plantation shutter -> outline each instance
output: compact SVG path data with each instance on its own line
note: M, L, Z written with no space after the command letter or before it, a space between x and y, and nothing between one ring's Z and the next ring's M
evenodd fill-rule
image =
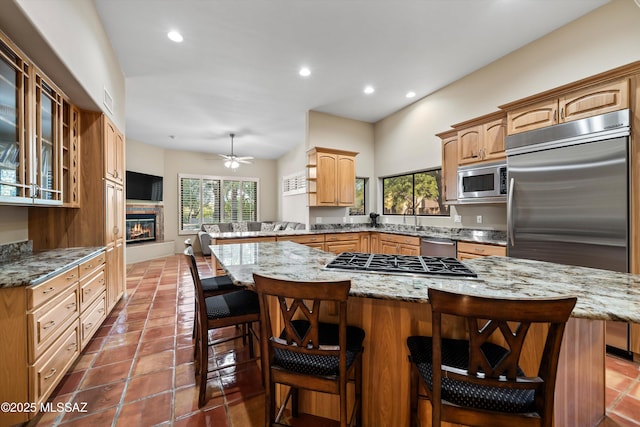
M201 208L201 179L199 178L180 177L180 215L181 219L180 226L180 231L193 230L199 230L200 226Z

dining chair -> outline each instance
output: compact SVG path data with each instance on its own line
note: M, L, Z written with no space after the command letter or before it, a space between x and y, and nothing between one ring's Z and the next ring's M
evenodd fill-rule
M260 321L260 309L257 294L250 290L244 289L213 296L205 297L202 284L197 271L196 259L193 254L193 248L187 247L183 253L190 269L195 291L196 305L196 310L194 318L195 330L194 356L196 379L198 386L198 407L202 407L206 402L206 386L209 373L235 366L256 361L253 339L259 339L252 324ZM241 339L249 344L249 359L209 369L209 348L235 339ZM240 329L240 333L213 340L209 340L209 331L231 326L247 326Z
M292 401L291 412L293 417L299 416L299 389L339 395L340 426L356 425L361 426L362 388L362 357L365 332L360 328L347 325L347 301L351 281L319 282L308 282L290 281L254 274L254 280L260 303L261 331L261 358L265 389L265 426L278 425L290 397ZM338 323L327 323L320 320L321 306L338 304ZM276 384L282 384L289 387L287 395L276 414ZM350 380L354 382L354 402L350 417L347 411L347 384Z
M432 406L432 421L423 425L440 426L442 421L471 426L507 427L520 426L553 427L554 395L559 355L566 323L576 303L576 297L511 299L466 295L429 288L428 293L432 316L432 337L412 336L407 339L411 364L411 426L418 426L418 399L428 399ZM532 355L523 350L527 334L535 324L542 324L546 334L542 354L533 372L524 372L520 366L522 357ZM453 339L443 337L443 315L456 316L465 320L468 327L468 339ZM419 394L420 380L427 394Z

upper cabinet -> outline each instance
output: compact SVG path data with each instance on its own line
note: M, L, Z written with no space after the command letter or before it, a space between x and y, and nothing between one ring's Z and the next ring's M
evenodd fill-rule
M316 147L307 152L308 156L308 186L309 206L353 206L355 201L355 156L359 153L333 149Z
M124 163L124 136L107 117L106 115L103 115L104 125L105 162L104 169L106 178L118 183L123 184L125 174Z
M629 79L625 78L568 92L560 97L556 94L554 98L535 101L527 105L507 111L507 129L509 135L593 116L613 111L629 108Z
M436 134L442 141L442 183L445 202L457 201L457 168L458 164L457 143L457 131L452 130Z
M70 159L79 152L68 149L72 139L71 115L67 117L67 122L65 126L65 97L61 90L43 73L30 63L18 48L0 32L0 203L28 205L60 205L75 198L77 200L78 188L69 175L74 161L77 165L77 158ZM76 191L75 196L65 197L65 191ZM79 140L75 137L74 143L79 145ZM75 202L69 202L68 206L73 206Z
M453 128L457 130L457 165L495 160L505 158L505 142L506 118L504 112L496 112L468 121L454 125Z

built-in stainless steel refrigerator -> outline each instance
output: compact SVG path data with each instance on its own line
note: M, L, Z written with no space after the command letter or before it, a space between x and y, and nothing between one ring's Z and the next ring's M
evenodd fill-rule
M508 196L507 213L508 243L507 252L509 256L625 272L629 271L628 237L629 233L629 170L628 151L630 128L629 109L508 136L506 141L508 177ZM628 352L628 325L620 322L607 322L607 344Z

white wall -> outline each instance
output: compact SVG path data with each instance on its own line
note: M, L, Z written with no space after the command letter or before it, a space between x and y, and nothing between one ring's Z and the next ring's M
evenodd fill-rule
M159 176L164 176L165 160L165 150L161 147L148 144L128 138L126 140L126 166L127 170Z
M235 178L248 177L259 179L259 199L258 210L259 220L277 220L279 186L277 176L277 160L254 160L248 165L242 165L234 172L224 167L223 162L219 160L217 155L209 153L202 153L173 150L164 150L164 182L165 230L165 240L175 240L175 253L181 253L184 248L183 242L187 235L179 235L178 188L178 175L182 173L231 177Z
M441 142L434 134L447 130L453 124L496 111L498 106L590 76L640 59L640 10L632 0L613 0L612 2L550 34L424 98L375 124L375 171L378 176L389 175L441 165ZM475 226L475 215L482 214L486 217L483 226L494 224L504 224L506 215L503 209L488 206L466 207L453 208L463 215L463 226ZM442 219L424 220L422 222L443 225ZM455 225L448 218L445 223Z

